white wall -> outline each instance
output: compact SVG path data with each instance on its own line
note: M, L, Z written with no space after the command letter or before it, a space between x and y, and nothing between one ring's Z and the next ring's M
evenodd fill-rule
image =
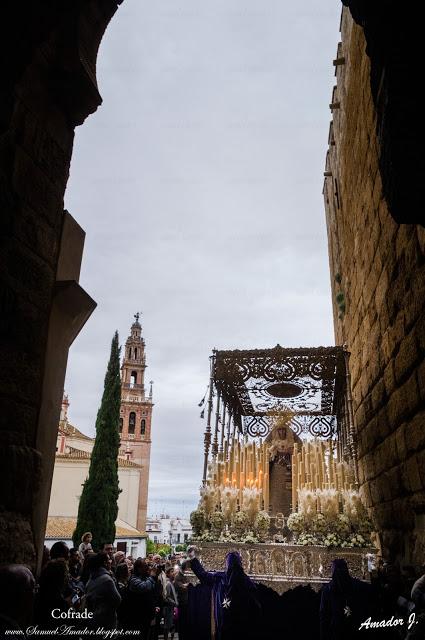
M118 506L119 510L118 514L118 518L136 528L137 528L137 520L139 493L139 487L140 469L121 467L118 472L119 480L119 486L122 491L119 495L118 502Z
M87 477L89 469L89 460L74 462L56 459L54 470L48 516L77 517L79 500L82 490L82 486ZM120 489L123 489L118 498L119 519L136 528L137 516L140 470L132 467L120 467L118 471Z
M78 505L82 490L82 485L87 477L89 466L89 460L83 460L80 462L69 462L56 459L53 477L48 516L77 517L78 511Z

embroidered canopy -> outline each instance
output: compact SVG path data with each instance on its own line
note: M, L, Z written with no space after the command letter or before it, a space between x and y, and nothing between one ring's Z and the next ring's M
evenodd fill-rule
M298 436L332 437L336 434L337 424L337 417L344 409L346 372L343 347L285 348L278 345L273 349L214 351L212 361L212 378L218 394L241 432L252 437L266 437L271 427L270 415L287 407L296 414L290 426Z

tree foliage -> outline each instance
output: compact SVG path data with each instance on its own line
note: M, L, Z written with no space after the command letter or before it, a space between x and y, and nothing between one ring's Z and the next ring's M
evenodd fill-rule
M119 431L120 404L121 398L120 363L120 349L118 341L118 335L116 331L112 340L110 356L104 383L104 389L101 403L96 420L96 436L91 458L88 476L84 484L79 504L77 523L73 536L74 545L78 545L84 532L90 531L93 535L92 545L96 551L104 542L113 543L115 536L115 523L118 513L118 498L119 494L118 471L118 455L120 442Z

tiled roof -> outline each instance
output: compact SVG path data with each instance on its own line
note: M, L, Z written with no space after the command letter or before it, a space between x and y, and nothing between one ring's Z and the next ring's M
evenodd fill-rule
M80 431L74 426L67 421L60 421L59 426L59 432L60 432L69 437L73 437L94 442L94 438L92 438L84 434Z
M74 447L67 447L67 453L56 453L56 460L62 460L73 461L90 460L91 456L91 453ZM141 465L134 462L125 458L118 457L118 467L124 467L141 468Z
M47 518L46 539L59 539L70 540L75 529L76 525L76 518L56 516L52 516ZM146 537L146 535L122 520L116 520L116 539L121 538L135 538Z
M67 453L57 454L58 457L70 458L85 459L89 460L91 458L91 454L90 452L79 449L72 447L67 447Z

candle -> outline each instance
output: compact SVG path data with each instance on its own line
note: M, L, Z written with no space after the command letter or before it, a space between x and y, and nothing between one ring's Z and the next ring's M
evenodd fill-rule
M297 471L296 458L293 454L292 459L292 512L296 512L297 494L297 479L298 481Z
M265 489L264 494L264 507L265 511L269 511L269 484L268 486L269 480L269 475L267 471L264 475L264 485Z

